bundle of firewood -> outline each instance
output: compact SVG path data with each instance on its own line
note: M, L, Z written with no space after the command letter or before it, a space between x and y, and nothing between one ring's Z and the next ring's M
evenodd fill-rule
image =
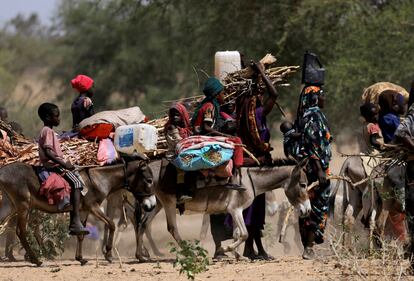
M249 94L250 92L253 81L252 77L254 76L255 71L249 66L241 70L229 74L224 78L225 96L226 101L230 101L245 94ZM268 54L259 61L264 66L265 71L274 86L288 86L287 80L290 75L296 72L299 66L274 66L277 61L275 57L270 54ZM167 145L163 131L164 130L164 126L168 119L167 116L149 121L148 124L155 126L158 130L159 139L157 145L158 154L161 154L166 151ZM204 95L192 97L167 102L170 103L181 102L191 109L195 107L204 97ZM265 84L259 79L258 85L261 89L265 89Z
M167 142L165 138L164 131L164 127L166 123L168 120L168 116L164 116L164 117L158 119L154 119L147 122L147 124L154 126L157 128L158 136L157 148L155 152L151 155L147 155L151 158L153 156L160 156L164 154L168 149Z
M253 77L255 73L251 66L249 66L241 70L228 74L224 79L225 90L226 94L225 93L226 100L232 100L242 95L251 93L251 88L253 81ZM299 66L276 66L272 67L277 61L275 57L270 54L268 54L260 60L260 64L264 67L266 75L268 76L274 86L288 86L287 81L288 76L296 72ZM259 89L264 89L267 87L261 79L257 81Z
M80 166L85 166L98 165L97 158L98 144L81 139L69 139L61 142L61 145L65 160L70 162L75 165ZM19 143L12 145L9 143L4 141L0 141L0 167L15 162L21 162L32 165L40 165L38 154L38 144L33 142L24 144Z
M0 120L0 129L6 131L11 139L11 143L4 140L0 140L0 167L15 162L21 162L33 165L40 165L38 154L38 143L28 139L23 136L18 134L6 123ZM70 161L73 165L84 166L97 165L97 158L98 144L86 140L73 138L75 139L70 139L61 141L61 147L66 161Z

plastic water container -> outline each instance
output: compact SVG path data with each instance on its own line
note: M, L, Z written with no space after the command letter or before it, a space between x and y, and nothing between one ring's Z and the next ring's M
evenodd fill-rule
M115 134L114 144L117 151L128 155L132 155L136 152L143 153L155 151L158 139L158 135L156 127L146 124L135 124L133 125L125 125L121 126L116 129Z
M215 77L221 81L230 73L232 73L241 69L241 57L239 52L237 51L220 51L215 53Z

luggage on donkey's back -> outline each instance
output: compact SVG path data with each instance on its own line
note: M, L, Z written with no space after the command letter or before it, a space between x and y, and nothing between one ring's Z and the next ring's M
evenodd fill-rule
M102 166L104 165L108 165L112 164L116 162L118 158L118 154L113 143L111 139L108 138L100 140L98 149L97 158L98 164Z
M234 145L228 138L222 137L193 136L182 140L177 144L176 151L177 157L171 162L179 169L186 171L195 171L215 168L222 165L232 159L234 150Z
M146 117L143 113L139 107L131 107L131 108L116 110L104 111L97 113L92 116L85 119L79 124L80 134L87 139L94 140L95 138L102 139L108 138L111 132L112 132L119 127L125 125L134 124L138 124L145 121Z
M364 89L363 93L361 97L363 103L369 102L371 103L378 104L378 100L381 93L387 90L392 90L399 93L403 96L406 101L408 101L409 95L409 94L406 89L396 84L389 82L379 82L374 84L373 84L365 89Z
M116 150L121 153L129 155L132 155L137 152L142 153L152 152L157 149L158 133L156 127L146 124L136 124L134 125L127 125L118 127L115 132L115 137L114 142Z

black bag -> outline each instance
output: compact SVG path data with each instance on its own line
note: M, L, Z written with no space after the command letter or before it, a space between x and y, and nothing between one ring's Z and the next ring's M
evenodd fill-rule
M302 71L302 84L312 85L316 85L319 86L324 84L325 69L324 69L317 56L313 53L311 53L307 51L304 56L304 59Z

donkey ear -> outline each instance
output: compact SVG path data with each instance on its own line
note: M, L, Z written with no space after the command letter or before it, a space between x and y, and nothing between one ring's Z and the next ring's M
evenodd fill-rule
M298 164L302 169L304 167L308 164L309 160L308 158L307 158L305 158L301 160Z
M302 168L302 166L300 164L300 163L296 165L292 171L291 176L293 178L298 178L300 176L300 172Z
M149 160L148 156L146 154L138 152L136 152L135 151L134 156L137 160L141 160L146 161L148 162Z

